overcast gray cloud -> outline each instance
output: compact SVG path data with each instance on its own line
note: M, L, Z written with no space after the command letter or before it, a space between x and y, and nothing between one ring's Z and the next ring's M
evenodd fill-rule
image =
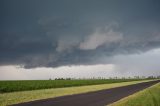
M121 54L128 54L143 53L149 50L154 49L160 47L160 16L159 12L160 8L160 2L157 0L102 0L99 1L95 0L80 1L70 0L64 0L60 1L56 0L52 1L53 0L26 0L28 1L20 0L0 0L0 15L1 13L0 22L0 65L21 65L26 68L45 67L53 67L64 66L79 65L112 64L112 57Z

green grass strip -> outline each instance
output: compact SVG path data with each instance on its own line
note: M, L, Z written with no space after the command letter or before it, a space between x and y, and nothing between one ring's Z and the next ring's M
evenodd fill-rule
M160 106L160 83L159 83L157 84L156 84L146 89L132 95L122 99L108 106Z

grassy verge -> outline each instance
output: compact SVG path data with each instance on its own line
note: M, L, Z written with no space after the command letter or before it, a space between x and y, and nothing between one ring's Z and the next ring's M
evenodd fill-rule
M143 81L135 81L127 82L115 83L109 84L93 85L88 86L74 87L61 88L47 89L38 90L26 91L17 92L5 93L1 93L0 96L0 106L2 106L14 104L18 103L31 101L41 99L51 98L60 96L76 94L80 93L84 93L94 91L105 89L107 89L117 87L124 86L128 85L135 84L143 82L152 81L150 80L145 80Z
M137 93L125 98L121 99L121 100L114 103L108 106L160 106L160 83L157 84L148 88Z

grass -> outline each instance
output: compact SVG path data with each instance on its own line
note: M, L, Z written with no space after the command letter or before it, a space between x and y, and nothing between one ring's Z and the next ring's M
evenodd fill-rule
M95 91L106 89L117 87L129 85L138 83L150 81L151 80L145 80L141 81L136 81L126 82L116 83L104 84L96 85L84 86L74 87L60 88L44 89L39 90L25 91L14 92L6 93L1 93L0 96L0 106L4 106L18 103L31 101L41 99L51 98L67 95L69 95L83 93Z
M160 83L157 84L148 88L137 93L123 99L121 99L121 100L114 103L108 106L160 106Z
M94 80L30 80L14 81L0 81L0 93L9 92L19 91L36 90L40 89L57 88L69 87L78 86L90 85L103 84L115 83L122 82L132 81L139 80L143 80L141 79L103 79L105 80L101 79L96 79Z

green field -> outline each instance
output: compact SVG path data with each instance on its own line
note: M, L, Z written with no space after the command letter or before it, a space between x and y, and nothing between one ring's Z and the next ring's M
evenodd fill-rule
M143 79L95 79L93 80L30 80L14 81L0 81L0 93L9 92L19 91L36 90L41 89L58 88L69 87L78 86L91 85L104 84L115 83L131 81L136 81L141 80Z
M110 105L108 106L160 106L160 83L157 84L151 87L141 91L137 93L123 99L121 99L121 100Z
M117 83L103 84L96 85L82 86L73 87L57 88L45 89L37 90L25 91L21 91L5 93L0 93L0 106L4 106L13 104L25 102L41 99L52 98L62 96L76 94L89 92L96 91L100 90L113 88L117 87L130 85L139 83L143 82L147 82L152 80L142 80L140 81L134 81Z

